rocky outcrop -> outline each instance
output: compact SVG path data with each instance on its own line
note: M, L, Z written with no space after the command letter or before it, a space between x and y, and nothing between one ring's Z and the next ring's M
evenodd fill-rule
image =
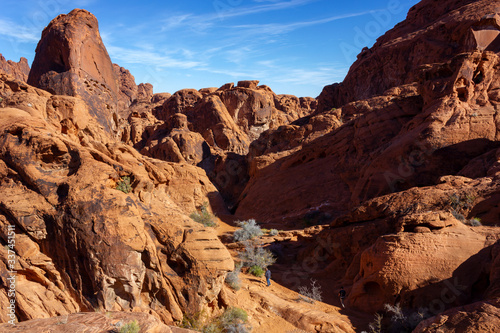
M144 312L152 313L166 323L182 320L183 312L194 313L204 308L218 308L218 297L226 272L233 268L232 258L213 232L192 220L187 216L206 202L219 211L225 208L221 198L202 170L192 165L168 163L142 156L131 147L108 138L83 101L75 97L57 96L2 75L0 90L3 104L0 113L0 207L1 238L6 241L7 224L16 229L16 267L17 274L16 319L22 321L96 309ZM2 271L6 270L8 252L2 247L0 263ZM2 287L0 299L3 309L8 303L6 289Z
M36 54L28 80L29 84L46 90L54 94L80 97L88 104L92 115L100 120L98 121L109 133L117 127L112 115L117 113L117 106L120 88L113 66L99 33L97 19L90 13L84 10L76 9L66 15L60 15L52 21L44 30L36 50Z
M12 75L15 79L26 82L30 71L30 68L27 59L23 57L17 63L11 60L6 60L1 53L0 56L0 73L8 74Z
M377 41L370 49L366 48L358 55L358 59L351 67L346 77L342 83L326 86L318 98L320 112L340 107L348 103L369 98L383 94L386 90L414 82L420 74L420 66L435 63L442 63L461 53L479 51L488 51L497 52L500 45L497 37L500 30L500 19L497 13L497 3L485 0L479 1L447 1L443 3L436 3L431 0L424 0L412 7L408 13L406 20L400 23L383 35Z
M489 153L492 157L498 146L498 109L497 92L500 80L498 69L499 57L494 42L483 50L475 44L480 43L477 32L488 22L492 23L496 16L488 15L494 10L491 3L477 1L470 3L448 1L449 12L428 9L442 6L424 1L410 12L408 21L399 25L377 43L372 52L353 66L343 85L354 95L319 110L328 110L306 118L294 129L288 128L285 135L295 141L289 145L263 140L256 143L252 154L258 157L253 160L250 170L255 170L256 176L252 177L241 197L236 214L239 218L253 217L267 222L289 221L293 223L312 211L318 211L335 217L368 199L417 186L435 185L441 176L462 174L474 177L485 176L492 165L484 166L478 157ZM439 26L438 22L445 24L438 38L460 40L466 52L457 55L451 48L449 54L438 48L439 55L426 51L423 57L407 62L415 57L407 55L407 46L416 47L429 39L423 38L422 25L432 30ZM400 72L383 72L399 62L386 60L404 53L404 65L409 75L395 75ZM327 130L312 140L307 140L308 130L324 124ZM411 23L411 19L430 11L433 15L421 16L419 24ZM327 118L343 123L340 127L326 124ZM405 38L395 38L391 44L387 36L404 34ZM480 170L467 164L473 161L481 164ZM280 146L290 150L286 153L276 153ZM376 59L384 59L384 64L377 65ZM295 179L308 179L296 185ZM370 68L370 75L364 71L365 66ZM261 207L256 213L254 206ZM432 18L434 23L425 23ZM301 141L302 132L306 138ZM364 89L362 93L355 89Z
M95 312L91 313L79 313L56 317L45 319L36 319L19 323L15 325L7 324L0 325L1 332L10 333L33 333L50 331L55 333L76 332L86 332L90 333L111 332L117 331L121 329L124 330L135 322L136 326L142 331L156 333L184 333L195 332L190 330L167 326L155 317L145 313L132 313L108 312L104 313Z
M288 124L315 111L316 103L312 98L299 98L289 95L275 95L268 86L258 86L259 81L239 81L237 88L232 84L227 84L218 89L208 88L199 91L192 89L184 89L177 92L164 102L162 108L153 108L153 114L165 123L152 125L144 131L143 140L136 143L135 147L148 156L173 161L185 161L203 168L224 197L230 207L234 206L248 179L248 169L245 157L248 153L251 143L259 138L264 131ZM180 115L184 115L186 119L181 127L171 125L178 122Z

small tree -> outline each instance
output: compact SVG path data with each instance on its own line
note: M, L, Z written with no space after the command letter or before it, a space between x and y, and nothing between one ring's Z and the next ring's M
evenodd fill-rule
M241 228L235 231L233 237L234 241L238 242L239 241L246 241L263 235L263 233L260 227L254 219L251 219L247 221L238 221L237 223Z

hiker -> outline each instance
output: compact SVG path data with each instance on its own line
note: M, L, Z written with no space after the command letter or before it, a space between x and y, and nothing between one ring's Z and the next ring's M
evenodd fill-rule
M338 294L341 302L342 307L345 308L345 306L343 300L344 300L346 296L346 292L342 286Z
M271 276L271 272L267 267L265 270L265 276L267 283L268 288L271 284L270 280Z

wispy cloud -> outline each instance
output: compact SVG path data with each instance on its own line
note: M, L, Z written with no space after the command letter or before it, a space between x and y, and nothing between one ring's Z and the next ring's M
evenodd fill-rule
M174 15L170 15L168 19L162 20L161 32L177 28L181 26L186 27L190 27L201 32L226 19L258 14L274 11L284 10L306 5L310 3L318 1L319 0L299 0L281 1L265 1L271 3L255 5L256 6L232 6L224 1L213 1L213 12L201 15L196 15L189 13L185 13ZM261 3L264 1L255 1Z
M366 15L375 12L374 10L360 12L333 16L327 18L309 21L294 22L285 24L276 23L266 24L261 24L239 25L231 27L234 29L243 29L252 34L267 35L277 35L290 32L301 28L323 24L324 24L339 20Z
M109 45L107 49L113 61L122 64L139 64L147 66L151 66L157 68L168 68L191 69L205 65L200 61L185 60L187 50L182 50L177 58L174 54L169 54L151 50L141 49L130 49Z
M23 42L27 43L38 42L39 38L39 31L35 31L34 29L30 29L26 27L18 25L11 21L3 19L0 19L0 35L15 39L19 42Z

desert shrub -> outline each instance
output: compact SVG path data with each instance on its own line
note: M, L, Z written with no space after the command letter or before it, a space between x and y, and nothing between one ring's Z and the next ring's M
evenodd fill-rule
M482 225L481 220L480 218L474 217L476 218L472 218L467 221L466 224L474 227L480 226Z
M374 320L369 324L369 333L382 333L382 325L383 315L376 313L375 316Z
M264 270L267 267L273 264L277 260L269 250L263 248L254 242L248 242L245 244L245 248L244 252L240 253L240 257L243 261L244 265L248 267L257 266Z
M234 307L230 307L221 315L209 321L205 324L202 323L202 315L198 314L191 316L185 315L181 324L180 327L199 331L205 333L249 333L251 328L247 324L248 316L245 310Z
M129 176L124 176L117 182L117 186L116 189L121 191L127 194L132 190L131 184L131 180Z
M240 275L242 264L238 263L233 271L228 273L226 277L225 281L231 288L235 290L239 290L241 287L241 282Z
M224 328L227 328L232 325L245 323L248 319L248 315L246 311L240 308L235 307L231 307L226 310L219 319L221 323Z
M454 217L458 220L462 222L466 222L464 221L466 220L464 215L460 213L455 210L451 210L453 211L451 212Z
M264 234L263 233L260 227L256 222L254 219L251 219L247 221L238 221L237 223L239 224L240 228L234 232L233 238L235 242L250 240L256 237L262 236Z
M181 322L179 325L179 327L198 331L202 331L204 327L203 322L203 313L201 312L196 312L198 313L190 314L184 314Z
M119 331L119 333L137 333L140 331L140 327L137 321L138 320L135 320L131 322L122 326Z
M311 284L310 288L307 286L303 286L299 287L299 296L301 300L311 303L313 303L316 301L322 301L322 293L321 286L320 286L316 284L316 280L312 279L311 280Z
M256 265L252 266L251 266L249 270L249 273L257 277L262 277L265 271L264 270L264 269Z
M449 205L451 206L452 210L453 211L457 211L455 212L461 213L468 210L472 207L476 197L468 193L462 193L458 194L456 193L449 196Z
M272 229L269 231L269 235L271 236L275 236L279 234L277 233L279 233L277 229Z
M213 214L208 211L208 204L206 203L200 207L200 211L193 212L190 216L191 219L207 227L215 227L217 226L216 222L216 218Z

